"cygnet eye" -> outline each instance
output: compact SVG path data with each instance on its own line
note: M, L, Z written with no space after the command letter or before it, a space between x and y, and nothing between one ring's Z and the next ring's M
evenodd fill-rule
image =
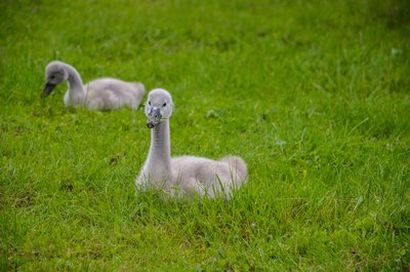
M148 100L148 105L152 106L151 105L151 102L149 101Z
M168 104L166 102L162 105L164 107Z

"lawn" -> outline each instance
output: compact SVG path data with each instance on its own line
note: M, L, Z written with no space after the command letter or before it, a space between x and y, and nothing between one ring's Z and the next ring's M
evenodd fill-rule
M405 0L321 1L218 1L108 0L100 1L2 0L0 6L0 270L39 271L278 271L408 271L410 266L410 5ZM147 155L150 139L143 111L124 109L108 112L64 108L63 95L67 87L63 83L48 99L41 100L45 65L54 58L75 65L85 82L103 75L144 82L148 90L162 86L173 95L175 109L171 121L172 155L189 154L217 158L230 154L239 154L248 162L249 180L230 201L193 198L171 199L160 192L135 192L134 180Z

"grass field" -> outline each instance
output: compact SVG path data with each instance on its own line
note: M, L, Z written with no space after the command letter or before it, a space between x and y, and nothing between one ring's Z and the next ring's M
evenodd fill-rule
M0 7L0 270L39 271L140 271L284 271L288 270L335 271L408 271L410 267L410 47L410 5L405 1L239 1L108 1L20 1L2 0ZM102 76L111 76L145 83L148 90L157 87L167 88L174 97L175 109L171 122L172 151L174 155L190 154L216 158L229 154L240 154L248 163L250 174L248 182L230 201L191 198L172 200L157 192L136 193L133 182L146 157L150 139L143 112L124 109L112 112L91 112L84 109L65 109L62 96L67 87L62 84L44 103L40 100L46 64L55 58L75 65L85 81Z

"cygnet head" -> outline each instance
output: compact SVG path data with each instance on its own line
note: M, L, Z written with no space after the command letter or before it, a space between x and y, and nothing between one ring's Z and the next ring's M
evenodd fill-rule
M147 127L151 129L159 125L163 121L171 117L173 107L172 98L169 92L163 89L155 89L149 92L147 101L145 104L145 114L148 118L147 123Z
M45 97L49 95L52 92L56 85L57 85L68 78L68 73L65 68L66 64L62 62L58 61L52 61L46 66L45 73L45 78L46 82L43 91L42 96Z

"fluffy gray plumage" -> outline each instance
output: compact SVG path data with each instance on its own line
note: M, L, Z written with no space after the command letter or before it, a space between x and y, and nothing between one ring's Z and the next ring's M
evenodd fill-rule
M45 72L46 84L43 92L43 96L47 96L51 93L55 86L65 81L68 81L69 88L65 94L64 98L64 102L67 107L72 106L83 106L90 109L105 110L111 110L126 106L133 109L138 108L142 100L145 90L143 83L126 82L118 79L110 78L102 78L91 81L85 85L83 83L80 75L74 67L61 61L52 61L47 66Z
M190 156L186 156L171 158L170 149L170 139L169 118L171 117L173 106L172 97L166 90L160 89L154 89L149 93L147 102L145 106L145 113L148 119L147 125L151 130L151 144L147 160L143 166L139 175L136 179L136 184L137 188L145 188L150 186L163 189L171 193L175 193L179 192L184 194L197 193L203 196L215 197L216 196L230 197L233 189L240 187L247 180L247 166L243 159L237 156L228 156L218 160L213 160L205 158Z

